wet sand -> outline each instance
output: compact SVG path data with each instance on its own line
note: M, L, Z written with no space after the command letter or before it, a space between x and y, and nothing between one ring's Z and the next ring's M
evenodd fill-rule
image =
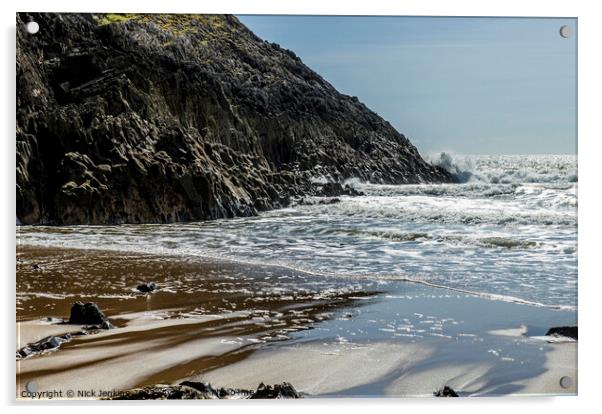
M463 396L532 395L576 394L576 384L567 389L560 387L559 378L569 375L575 380L576 343L557 345L547 354L543 372L531 378L521 379L526 373L522 371L508 372L507 363L477 357L472 361L455 360L453 353L440 353L441 349L435 344L403 344L384 341L367 344L355 344L351 347L334 346L327 349L319 344L285 348L272 353L258 352L247 359L224 368L193 377L193 380L224 384L229 387L251 387L259 376L269 383L289 381L311 396L332 397L395 397L408 396L429 397L433 395L433 391L447 385Z
M17 349L48 336L78 331L81 326L50 323L47 318L68 318L71 305L77 301L97 303L117 329L76 338L61 345L58 350L17 361L17 390L23 390L27 382L34 381L39 389L107 389L123 389L159 383L167 384L244 359L261 346L290 339L290 333L311 328L314 323L325 320L338 310L355 306L356 298L369 297L377 293L358 291L358 286L334 288L328 281L308 281L306 277L285 270L237 264L169 259L150 255L124 255L104 251L44 249L19 246L17 256ZM151 294L141 294L134 288L144 281L154 281L160 288Z
M576 394L576 342L551 344L538 337L550 326L574 323L575 313L488 300L407 283L364 282L318 277L282 268L186 258L86 250L17 247L17 349L46 336L79 330L79 326L50 323L45 318L67 318L72 302L94 301L117 328L71 339L55 351L17 361L17 398L29 399L21 393L32 380L39 391L50 390L108 391L158 384L176 384L186 379L209 381L216 386L255 388L259 382L272 383L287 381L309 396L381 396L428 395L444 385L451 385L463 395L540 394ZM152 280L160 287L152 294L137 293L134 286ZM572 387L560 388L559 379L563 376L574 378Z
M290 341L276 350L259 350L244 360L220 369L193 376L192 380L219 383L232 387L248 387L258 376L269 382L290 381L312 396L334 397L415 396L432 396L433 391L448 384L462 396L532 395L571 395L577 393L577 341L542 336L553 322L570 323L576 315L567 312L473 297L451 295L421 286L407 286L397 295L385 294L358 310L351 319L335 318L324 322L313 331L299 333L295 341ZM568 376L572 381L569 387L562 387L559 380Z

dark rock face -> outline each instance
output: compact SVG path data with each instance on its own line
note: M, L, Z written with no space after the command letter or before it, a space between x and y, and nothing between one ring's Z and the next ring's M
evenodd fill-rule
M318 195L328 197L335 197L344 195L353 196L361 196L365 194L356 190L349 185L343 185L337 182L332 183L326 183L318 187Z
M292 385L286 382L272 386L267 386L261 383L256 391L226 388L213 388L210 384L198 382L185 381L180 384L171 386L163 385L159 385L129 390L123 392L111 398L117 400L142 400L165 399L227 399L231 398L242 399L276 399L301 398L301 395L296 391Z
M72 324L93 325L99 325L102 329L108 329L110 325L104 322L108 322L106 317L96 304L89 302L84 304L80 302L77 302L72 305L70 316L68 323ZM103 328L104 326L108 327Z
M551 328L547 331L546 336L559 336L566 337L578 340L578 326L563 326L561 327L555 327Z
M439 397L459 397L459 396L452 388L448 386L444 386L443 388L434 392L434 396Z
M321 175L335 182L354 177L367 181L387 183L452 182L451 174L422 160L415 147L389 124L354 98L340 94L327 82L303 64L294 53L259 39L233 16L211 15L114 15L18 13L17 18L17 218L21 223L86 224L170 222L252 215L263 210L286 206L291 198L318 194L310 179ZM33 36L22 29L29 19L38 22L41 30Z
M314 199L310 200L306 199L301 199L296 201L297 206L298 205L327 205L336 204L341 202L341 199L336 197L331 198L329 197L324 197L326 198Z

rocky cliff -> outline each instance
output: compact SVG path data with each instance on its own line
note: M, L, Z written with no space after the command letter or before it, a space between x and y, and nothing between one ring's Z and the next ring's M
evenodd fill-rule
M352 177L374 182L403 183L451 181L450 174L425 162L407 139L355 97L342 95L291 52L257 37L233 16L211 15L168 15L46 14L21 13L17 15L17 218L23 223L92 224L184 221L255 214L262 210L281 207L294 198L324 191L310 180L322 175L337 183ZM33 35L24 31L24 24L32 19L39 23L40 31Z

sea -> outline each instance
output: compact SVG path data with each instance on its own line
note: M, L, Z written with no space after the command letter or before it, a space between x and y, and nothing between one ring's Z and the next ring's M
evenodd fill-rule
M447 169L458 177L460 184L382 185L351 179L346 182L366 195L357 197L340 196L335 199L307 198L286 208L262 213L257 216L188 223L102 226L17 226L17 243L30 246L109 250L158 254L167 257L176 256L199 257L288 268L320 278L328 278L340 284L368 281L382 283L399 281L424 285L488 299L577 312L577 207L577 157L573 155L453 155L442 153L430 157L430 161ZM325 182L330 178L317 176L315 182Z

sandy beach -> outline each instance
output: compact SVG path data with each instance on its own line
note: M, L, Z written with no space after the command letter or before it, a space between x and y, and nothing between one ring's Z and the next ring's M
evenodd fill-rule
M117 252L18 246L17 259L17 349L48 336L78 331L80 326L56 323L59 318L68 318L71 305L77 301L96 302L116 328L71 338L54 351L17 360L17 398L30 399L24 391L33 380L37 390L74 390L95 399L103 392L160 384L177 384L184 380L204 381L219 386L253 389L260 383L290 382L307 397L332 396L432 396L433 392L448 384L462 396L497 395L576 394L576 341L552 343L542 336L549 327L571 323L575 315L571 312L480 298L409 283L360 283L337 279L321 278L279 267ZM153 294L141 294L134 289L138 283L153 280L159 287ZM574 380L569 388L562 388L559 380L566 375Z

